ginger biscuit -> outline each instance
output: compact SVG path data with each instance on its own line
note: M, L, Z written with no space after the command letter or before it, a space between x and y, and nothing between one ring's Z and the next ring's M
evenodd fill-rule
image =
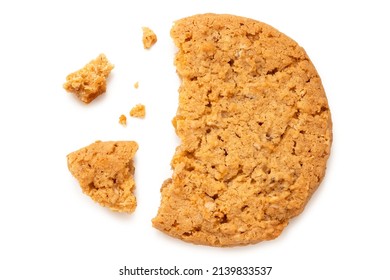
M157 215L153 220L153 226L165 233L188 242L213 246L229 246L244 245L273 239L279 236L291 219L301 213L324 176L332 140L332 124L328 103L319 75L303 48L290 38L268 25L251 19L229 15L203 14L186 18L176 21L170 32L178 51L174 60L181 83L179 90L179 104L173 123L181 142L177 148L171 163L173 171L172 178L165 181L161 189L161 204Z
M110 141L104 142L98 141L94 143L71 153L67 157L68 167L71 173L78 181L84 193L88 195L95 201L105 207L107 207L114 211L132 213L136 207L136 199L133 193L135 187L133 158L138 148L137 143L132 141Z

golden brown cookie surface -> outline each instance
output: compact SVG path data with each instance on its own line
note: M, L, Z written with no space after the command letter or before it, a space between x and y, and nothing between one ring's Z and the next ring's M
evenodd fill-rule
M179 92L179 106L173 122L181 143L172 160L173 177L163 183L161 204L157 215L153 220L154 227L172 236L189 242L214 246L231 246L248 244L276 238L287 225L290 219L300 214L324 176L332 139L331 120L327 99L318 74L304 50L291 39L268 25L251 19L228 15L205 14L182 19L176 22L170 33L179 50L175 59L178 74L182 80Z
M78 181L84 193L103 206L107 207L114 211L131 213L135 210L136 204L136 199L133 193L135 188L133 158L138 148L137 143L132 141L112 141L102 142L98 141L93 144L71 153L67 157L69 170Z

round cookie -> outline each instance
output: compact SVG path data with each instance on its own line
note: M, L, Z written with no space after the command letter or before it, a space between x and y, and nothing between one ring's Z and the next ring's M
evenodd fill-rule
M229 15L203 14L177 20L170 33L178 49L175 61L178 74L182 81L179 91L179 106L173 124L181 141L172 160L173 177L165 181L161 189L162 198L158 214L153 220L154 227L172 236L189 242L214 246L231 246L248 244L276 238L287 225L290 219L300 214L324 176L332 139L332 124L327 99L319 76L303 48L290 38L268 25L251 19Z

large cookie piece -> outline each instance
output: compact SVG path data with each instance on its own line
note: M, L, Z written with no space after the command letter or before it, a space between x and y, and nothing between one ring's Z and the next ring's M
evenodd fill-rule
M107 207L114 211L132 213L136 207L136 199L133 193L135 188L133 158L138 148L137 143L132 141L110 141L104 142L98 141L94 143L71 153L67 157L68 167L73 176L77 179L84 193L103 206Z
M177 20L170 32L178 50L175 60L178 74L182 81L179 91L179 106L173 124L181 141L172 160L173 177L163 183L161 204L157 215L153 220L154 227L172 236L189 242L214 246L229 246L249 244L276 238L288 224L290 219L301 213L324 176L332 139L331 118L326 96L320 78L304 50L293 40L266 24L250 19L229 15L204 14Z

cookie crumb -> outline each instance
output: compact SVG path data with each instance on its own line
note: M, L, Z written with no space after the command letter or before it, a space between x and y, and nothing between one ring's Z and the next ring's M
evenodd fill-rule
M134 88L137 89L139 88L139 82L138 81L134 83Z
M110 63L104 54L100 54L96 59L92 60L81 69L70 74L66 77L66 81L63 86L65 90L76 95L81 101L87 104L94 100L98 96L102 94L106 91L106 80L114 66L114 65Z
M146 27L142 27L143 33L143 39L142 37L143 44L145 49L148 49L152 47L157 41L157 37L156 35L150 28Z
M122 114L119 118L119 123L124 126L128 125L127 124L127 120L126 116Z
M133 213L137 204L133 192L135 188L133 158L138 148L138 144L133 141L108 141L106 142L98 141L94 143L69 154L67 157L68 168L71 173L78 181L84 193L103 206L117 212Z
M143 118L145 117L145 106L141 104L138 104L132 108L130 112L130 116L132 117Z

